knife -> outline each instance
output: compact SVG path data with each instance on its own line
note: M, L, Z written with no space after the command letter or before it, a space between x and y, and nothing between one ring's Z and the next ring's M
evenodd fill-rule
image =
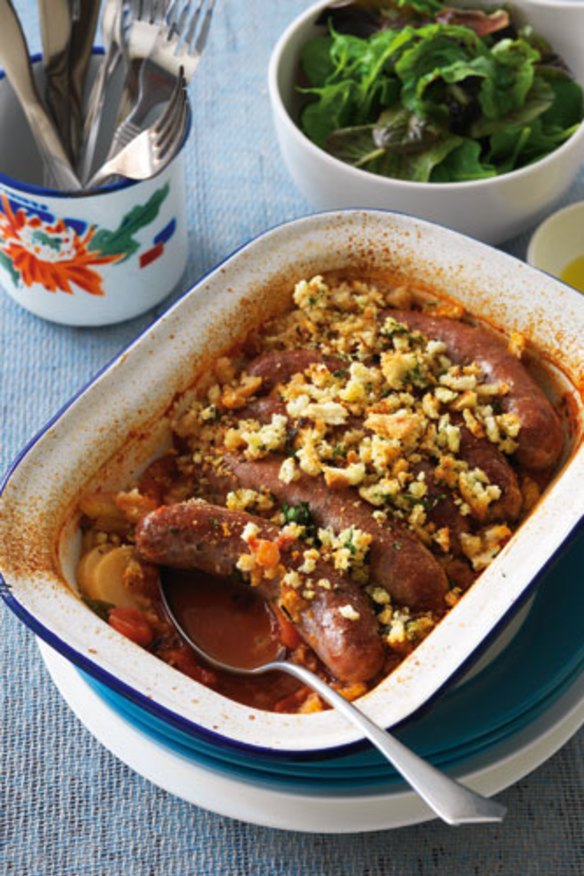
M72 0L72 26L68 61L70 90L69 115L69 139L72 155L77 160L82 133L83 123L83 107L86 77L92 51L100 8L100 0Z
M69 137L65 136L69 132L70 118L69 49L72 30L72 18L70 0L38 0L41 36L43 51L43 64L45 72L45 97L57 129L63 135L63 144L72 162L73 156Z
M81 190L81 185L71 166L69 159L53 123L41 101L32 72L26 40L17 15L10 0L0 0L0 63L20 102L36 142L44 164L57 188L67 190Z

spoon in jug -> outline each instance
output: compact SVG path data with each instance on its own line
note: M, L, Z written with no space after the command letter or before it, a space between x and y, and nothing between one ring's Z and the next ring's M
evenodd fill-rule
M443 821L452 825L471 823L500 822L504 818L506 807L467 788L418 756L397 739L372 721L358 708L335 691L315 673L288 659L288 650L275 639L254 659L234 662L233 657L217 637L206 636L205 644L201 624L194 633L192 624L185 624L175 571L161 567L160 572L160 592L166 611L179 632L196 653L214 668L243 676L254 676L273 671L281 671L296 678L314 690L327 702L358 728L364 735L385 757L402 777ZM238 625L237 637L245 636L246 625ZM250 647L246 652L253 655L254 649Z

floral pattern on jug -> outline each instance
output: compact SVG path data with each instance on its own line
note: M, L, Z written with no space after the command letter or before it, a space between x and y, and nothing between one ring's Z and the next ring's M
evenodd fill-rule
M101 265L121 262L137 254L141 248L134 235L157 218L162 203L168 195L169 187L168 183L152 194L146 203L135 206L123 216L117 227L111 230L76 219L57 217L43 206L30 201L11 199L4 192L0 196L0 265L8 271L14 283L30 287L37 283L52 293L60 291L73 295L75 286L92 295L105 295L101 275L96 268ZM144 248L138 257L140 268L144 268L162 254L164 246L174 232L177 222L173 218L153 239L151 247Z

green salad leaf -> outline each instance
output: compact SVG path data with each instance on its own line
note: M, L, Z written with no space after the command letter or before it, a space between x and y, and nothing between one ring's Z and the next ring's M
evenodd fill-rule
M540 76L554 92L555 98L542 115L543 119L547 125L567 129L577 127L582 117L582 89L563 71L556 68L541 68Z
M304 72L309 82L315 86L319 83L327 81L332 75L335 69L332 57L332 50L334 42L333 37L321 37L310 41L303 47L302 58L302 64Z
M301 61L306 81L298 88L308 99L301 115L301 127L311 140L341 160L377 174L416 181L452 182L484 178L508 172L537 160L553 151L576 131L584 115L582 91L548 43L528 27L516 28L506 9L483 10L448 7L439 0L381 0L377 2L356 2L331 5L327 34L308 41L303 48Z
M109 619L109 612L115 607L114 604L106 601L91 598L87 596L83 595L82 600L89 608L103 620L107 622Z
M424 122L405 108L398 106L381 113L377 124L344 129L334 132L327 141L327 147L335 156L348 163L383 175L407 180L428 181L434 168L442 162L448 154L461 145L461 138L455 135L446 138L433 126Z

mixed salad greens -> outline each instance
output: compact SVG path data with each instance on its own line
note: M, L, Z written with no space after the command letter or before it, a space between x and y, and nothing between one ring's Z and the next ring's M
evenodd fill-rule
M507 7L484 9L450 7L438 0L336 0L325 9L318 22L327 25L328 34L311 40L302 49L302 68L308 84L298 87L309 99L301 114L301 129L314 143L351 165L388 177L425 182L452 182L492 177L529 164L552 152L575 132L583 117L583 91L551 47L528 26L518 26Z

